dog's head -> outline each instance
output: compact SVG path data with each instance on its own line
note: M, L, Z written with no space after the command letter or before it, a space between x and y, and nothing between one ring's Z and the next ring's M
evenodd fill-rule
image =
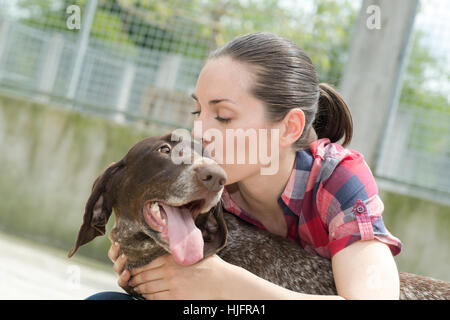
M192 264L220 250L226 244L227 230L219 203L226 179L225 171L213 160L200 154L197 142L186 142L169 134L164 136L147 138L135 144L121 160L109 166L94 182L91 194L86 205L83 221L76 242L69 254L70 258L81 245L88 243L97 236L105 234L105 227L113 209L117 219L127 224L127 232L143 234L151 238L173 256L178 263L187 265ZM175 157L178 161L174 162Z

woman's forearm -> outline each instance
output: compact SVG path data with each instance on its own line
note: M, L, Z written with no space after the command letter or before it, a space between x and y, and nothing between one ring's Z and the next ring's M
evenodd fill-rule
M253 300L273 300L277 299L286 300L342 300L342 297L335 295L331 295L327 296L323 295L313 295L300 293L289 290L263 279L240 267L228 263L227 271L223 275L224 277L223 286L220 294L222 299Z

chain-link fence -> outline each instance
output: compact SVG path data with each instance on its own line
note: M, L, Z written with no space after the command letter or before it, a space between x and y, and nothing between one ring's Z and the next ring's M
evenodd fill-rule
M422 1L415 23L413 36L410 45L410 51L401 86L398 105L392 115L384 141L377 166L376 171L377 176L384 178L381 186L394 190L421 195L450 204L450 41L450 2L437 0Z

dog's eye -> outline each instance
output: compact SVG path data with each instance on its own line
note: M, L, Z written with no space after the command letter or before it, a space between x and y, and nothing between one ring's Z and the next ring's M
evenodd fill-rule
M162 146L157 150L162 153L169 154L170 152L171 151L169 146L167 145L163 145L165 146Z

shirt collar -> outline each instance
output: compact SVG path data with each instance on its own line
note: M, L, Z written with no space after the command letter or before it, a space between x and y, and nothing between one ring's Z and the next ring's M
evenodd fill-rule
M290 209L292 213L299 215L300 213L299 203L302 202L310 170L313 160L313 156L310 150L301 150L296 152L294 164L287 183L282 193L278 199L278 203L283 204ZM241 214L241 210L233 201L226 190L226 188L224 188L222 196L223 204L224 208L228 211L230 211L238 215Z
M285 212L300 216L301 209L307 186L314 160L317 152L321 153L322 145L324 145L330 140L326 139L320 139L310 145L310 148L297 151L293 169L285 188L278 201L281 206L285 209L288 208L289 210Z

